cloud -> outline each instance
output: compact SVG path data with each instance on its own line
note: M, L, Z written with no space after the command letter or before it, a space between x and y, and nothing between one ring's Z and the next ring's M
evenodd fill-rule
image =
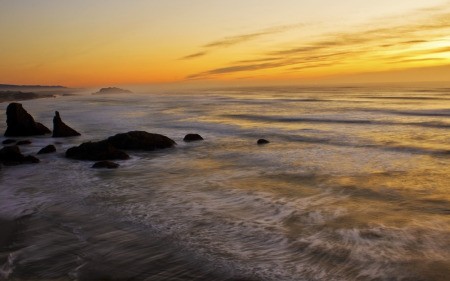
M179 59L183 60L192 59L204 56L209 52L203 51L202 52L194 53L181 58Z
M244 43L258 38L283 32L290 30L298 27L302 25L296 24L294 25L288 25L278 26L270 28L257 32L226 37L222 39L210 42L202 46L202 51L190 54L179 59L186 60L198 58L206 55L218 49L230 47L235 45Z
M349 64L354 65L363 64L369 61L378 64L390 65L414 62L437 62L442 60L439 55L450 51L450 42L445 42L442 38L448 40L450 32L450 2L440 7L417 10L409 15L405 15L403 22L396 18L390 18L382 23L381 27L373 28L374 25L380 26L380 22L370 23L365 27L356 27L354 31L339 32L322 35L320 39L311 41L304 41L299 44L265 51L260 57L238 60L227 65L214 68L187 76L186 79L207 79L223 75L238 73L254 73L258 71L278 68L286 70L304 70L310 68L333 66L340 64ZM230 37L207 44L203 48L222 48L250 40L261 36L272 35L276 34L276 29L261 32Z

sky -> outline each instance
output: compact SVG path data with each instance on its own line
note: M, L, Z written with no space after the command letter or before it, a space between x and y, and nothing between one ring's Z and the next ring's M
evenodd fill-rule
M163 1L143 0L126 1L110 0L32 0L0 0L0 84L34 84L79 87L106 85L151 84L247 84L357 83L443 81L450 82L450 1L434 0L259 0L167 0Z

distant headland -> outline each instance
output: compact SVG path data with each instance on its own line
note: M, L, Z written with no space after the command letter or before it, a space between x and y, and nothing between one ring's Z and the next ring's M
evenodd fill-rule
M129 90L123 89L115 87L109 87L105 88L101 88L98 92L92 93L95 94L120 94L133 93Z
M40 98L44 98L55 97L61 95L68 95L77 90L75 89L69 88L62 86L56 86L34 85L18 85L4 84L0 84L0 103L4 102L13 101L18 101L34 99Z

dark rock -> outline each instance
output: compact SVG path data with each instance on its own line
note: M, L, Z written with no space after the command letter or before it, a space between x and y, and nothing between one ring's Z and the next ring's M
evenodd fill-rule
M92 167L93 168L101 168L114 169L119 167L119 164L109 161L98 161L100 162L96 162Z
M128 93L132 93L132 92L128 90L115 87L109 87L105 88L102 88L97 92L93 94L119 94Z
M129 155L122 151L118 149L110 143L105 140L104 141L94 142L90 142L84 143L76 147L69 148L66 152L66 157L71 159L84 160L98 161L105 160L115 160L117 159L124 160L129 158Z
M20 103L10 103L7 108L6 115L7 113L7 128L4 135L7 136L22 136L43 135L51 132L48 128L41 124L34 121L34 118L24 109Z
M0 149L0 162L4 164L5 165L16 165L28 163L39 163L39 159L33 156L24 156L20 151L19 147L16 145L12 146L7 146Z
M61 137L81 136L79 135L82 135L67 125L62 121L58 111L56 111L53 120L53 133L52 137L56 138Z
M131 132L118 134L114 136L108 138L106 141L111 144L115 147L119 149L130 150L145 150L150 151L158 149L170 148L176 145L175 141L163 135L150 133L143 131L129 131Z
M56 147L53 145L47 145L47 146L41 149L37 154L46 154L56 152Z
M4 164L9 164L14 165L14 163L20 164L23 160L24 156L22 155L18 146L14 145L15 146L7 146L0 149L0 161Z
M6 145L15 143L16 141L17 143L17 140L11 139L7 139L3 141L2 144Z
M144 150L151 151L157 149L162 149L172 147L176 144L172 139L162 135L149 133L142 131L129 131L131 132L118 134L102 141L96 142L90 142L84 143L79 146L70 148L66 152L66 157L74 159L83 160L99 161L104 160L114 160L119 159L123 160L129 158L128 154L118 149L131 150Z
M15 144L18 145L28 145L32 143L30 140L21 140L23 141L19 141Z
M24 162L22 163L39 163L40 161L39 159L31 155L26 156L24 158Z
M188 134L184 137L183 141L187 142L198 141L205 140L198 134Z
M261 145L270 143L268 140L264 139L259 139L257 142L258 145Z

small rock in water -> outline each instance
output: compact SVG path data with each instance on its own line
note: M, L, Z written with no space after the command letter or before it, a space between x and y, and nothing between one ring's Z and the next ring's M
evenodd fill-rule
M53 120L53 133L52 137L56 138L61 137L81 136L79 135L82 135L67 125L63 122L58 111L56 111Z
M39 163L40 161L39 159L31 155L26 156L24 157L24 161L22 162L27 163Z
M198 141L205 140L198 134L188 134L184 137L183 141L188 142L194 141Z
M93 168L101 168L114 169L119 167L119 164L109 161L98 161L100 162L96 162L92 167Z
M268 140L264 139L258 139L257 144L260 145L266 144L270 143Z
M29 140L21 140L23 141L19 141L15 144L18 145L27 145L33 143Z
M19 148L16 144L12 146L7 146L0 149L0 162L4 164L9 166L22 164L31 163L40 163L39 159L33 156L25 156L21 153Z
M35 121L33 117L24 109L20 103L10 103L7 108L6 114L7 116L7 128L4 134L6 136L22 136L43 135L52 132L42 124Z
M47 146L41 149L37 154L44 154L56 152L56 147L53 145L47 145Z
M15 143L16 141L17 143L17 140L11 139L7 139L3 141L2 144L6 145Z

